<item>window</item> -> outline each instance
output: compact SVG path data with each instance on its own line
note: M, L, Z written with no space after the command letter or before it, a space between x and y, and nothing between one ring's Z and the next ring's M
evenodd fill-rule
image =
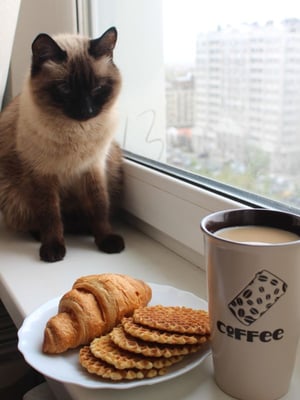
M75 32L79 25L79 31L95 37L114 25L118 27L119 35L115 58L123 73L123 90L119 105L121 113L118 140L130 153L125 165L125 208L136 218L140 228L197 265L203 265L203 241L199 225L201 218L209 213L222 209L258 205L279 208L288 207L282 202L272 202L237 186L219 181L221 168L213 159L210 147L215 148L214 138L221 147L216 153L229 157L234 153L247 156L247 166L256 172L257 188L273 186L277 191L292 191L297 184L277 174L271 175L272 181L259 171L265 168L265 154L261 151L263 142L267 139L267 151L275 148L276 138L283 137L285 144L278 149L282 152L282 162L291 166L297 176L299 157L291 157L286 150L293 145L296 155L299 138L298 126L299 104L292 95L287 95L287 89L300 95L296 73L283 82L277 79L288 69L298 68L300 54L295 51L300 43L300 37L292 35L289 47L294 49L288 65L284 69L278 54L279 42L276 34L265 37L251 36L249 43L249 56L256 60L250 69L242 69L246 62L243 37L232 37L226 45L218 34L219 28L214 30L214 37L197 42L198 36L204 39L210 14L217 17L215 26L221 25L220 16L233 15L230 23L238 25L242 18L235 11L242 8L255 22L256 3L212 1L195 13L192 0L88 0L44 0L41 5L34 0L22 2L15 39L12 61L9 94L16 95L21 88L25 65L29 66L31 42L38 33L44 31L50 34L66 31ZM175 69L167 60L168 43L176 43L174 57L191 62L191 55L196 57L195 63L201 63L201 71L187 71L185 66ZM259 150L244 151L244 141L239 132L246 110L248 118L247 144L260 144ZM231 177L233 167L240 180L246 175L245 166L237 161L227 165L222 177ZM205 146L205 150L197 154L196 164L190 157L194 146ZM266 19L278 8L278 4L270 4L267 0ZM287 18L297 15L286 0L284 4ZM196 136L193 132L193 121L197 113L198 130L206 134ZM224 82L224 69L220 62L226 54L228 77ZM245 103L244 95L250 86L249 98L266 100ZM177 22L175 31L168 28L175 18ZM175 10L180 3L186 5L179 13ZM198 16L202 18L202 24L193 23ZM246 71L251 71L249 81L245 79ZM186 39L185 32L190 32L190 43ZM268 53L264 53L265 44L269 42ZM199 36L194 30L201 25ZM197 49L196 53L186 51L191 48ZM285 95L285 102L280 98L280 93ZM260 2L259 11L265 10ZM268 62L262 66L261 58ZM131 160L138 157L138 163ZM204 4L198 0L194 4ZM165 19L171 17L171 22Z
M284 206L296 209L300 208L300 185L299 181L300 151L300 11L293 1L281 1L275 5L270 0L256 1L246 4L237 0L226 2L215 0L206 5L196 0L130 0L125 2L121 0L105 1L91 1L90 32L92 36L98 35L111 25L117 25L119 32L119 41L116 51L116 58L124 77L123 93L120 102L121 118L118 138L124 148L132 153L163 163L175 173L174 167L187 172L190 179L203 185L202 177L207 178L213 187L220 188L219 183L230 185L219 189L238 193L237 197L262 196Z

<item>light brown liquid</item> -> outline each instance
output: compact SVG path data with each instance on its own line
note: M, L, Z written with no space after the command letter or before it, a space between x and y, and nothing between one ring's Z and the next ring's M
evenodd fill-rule
M300 240L300 238L297 234L287 231L275 228L262 226L253 226L238 226L227 228L222 229L216 232L216 236L236 242L245 242L255 244L282 243Z

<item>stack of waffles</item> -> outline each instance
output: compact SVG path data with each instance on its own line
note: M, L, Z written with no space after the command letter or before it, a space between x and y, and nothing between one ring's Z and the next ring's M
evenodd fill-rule
M208 313L203 310L198 310L184 307L156 305L136 309L132 317L124 317L120 325L116 327L109 333L93 340L90 345L81 348L79 358L80 363L89 373L98 375L102 378L114 381L150 378L163 375L168 372L168 367L183 360L189 354L198 352L207 347L210 331Z

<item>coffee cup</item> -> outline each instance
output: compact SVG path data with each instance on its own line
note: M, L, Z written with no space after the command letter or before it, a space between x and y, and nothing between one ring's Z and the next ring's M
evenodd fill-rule
M258 209L236 209L218 212L207 216L201 222L201 228L204 234L207 275L209 312L211 325L211 341L215 381L223 391L235 398L243 400L276 400L288 392L295 361L300 332L300 216L293 214L274 210Z

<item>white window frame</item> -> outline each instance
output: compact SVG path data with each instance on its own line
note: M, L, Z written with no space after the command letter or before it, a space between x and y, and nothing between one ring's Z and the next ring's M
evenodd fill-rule
M124 208L131 216L135 217L134 222L138 227L177 253L200 267L204 267L204 241L200 226L200 222L203 217L209 214L220 210L246 207L243 203L232 200L226 197L185 182L129 160L125 160L125 187Z

